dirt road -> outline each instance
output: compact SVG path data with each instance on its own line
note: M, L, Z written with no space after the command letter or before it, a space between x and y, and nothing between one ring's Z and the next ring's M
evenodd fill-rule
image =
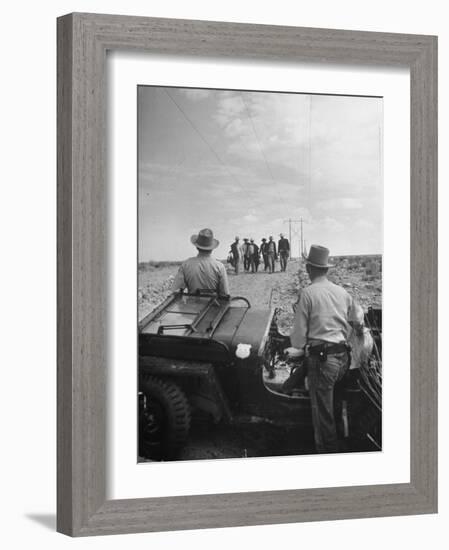
M286 272L280 272L278 263L277 271L272 274L262 271L255 273L242 273L235 275L234 270L227 263L227 267L231 296L245 296L255 308L279 307L282 311L280 318L280 331L287 331L291 326L293 315L292 305L297 301L300 289L309 284L308 276L305 272L303 264L297 259L289 261ZM347 289L349 293L353 295L365 310L371 305L381 305L381 275L374 276L368 276L362 261L348 267L343 261L337 260L336 267L329 271L329 278ZM178 265L164 265L157 267L145 263L139 269L139 319L148 313L169 295L173 279L178 269Z

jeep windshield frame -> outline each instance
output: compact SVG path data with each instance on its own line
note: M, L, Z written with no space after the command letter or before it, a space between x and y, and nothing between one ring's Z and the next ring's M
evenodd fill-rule
M242 301L246 304L246 310L252 306L245 297L232 297L206 291L199 291L195 293L185 293L179 290L169 296L158 306L141 320L138 325L140 334L155 334L162 336L167 332L172 335L188 337L193 336L199 338L212 338L217 328L223 320L230 308L233 302Z

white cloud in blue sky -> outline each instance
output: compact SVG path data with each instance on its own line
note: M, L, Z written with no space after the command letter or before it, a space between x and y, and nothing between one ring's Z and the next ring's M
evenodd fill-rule
M156 87L139 87L139 129L138 133L139 163L139 260L182 259L195 253L189 237L203 227L211 227L221 243L216 253L218 257L224 258L235 235L252 237L258 240L271 234L288 233L287 218L304 219L305 242L327 245L333 254L382 253L382 99L376 98L166 88ZM297 226L294 227L293 246L297 250Z

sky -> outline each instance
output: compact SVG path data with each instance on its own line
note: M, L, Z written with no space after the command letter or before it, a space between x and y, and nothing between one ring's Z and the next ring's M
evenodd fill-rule
M382 218L383 214L382 144L383 107L381 98L216 90L138 86L138 139L139 261L182 260L197 253L189 238L203 228L210 228L221 244L213 254L224 259L235 236L253 238L258 242L272 234L277 241L281 232L289 236L288 219L303 220L304 240L307 246L318 244L329 247L331 255L381 254L383 246ZM291 223L293 256L299 256L299 222Z

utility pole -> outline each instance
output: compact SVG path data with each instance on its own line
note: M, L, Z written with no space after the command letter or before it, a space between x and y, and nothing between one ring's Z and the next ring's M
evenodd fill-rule
M290 247L292 242L291 231L291 219L289 219L289 241Z
M302 217L299 219L292 219L290 218L286 220L283 220L284 223L288 223L289 225L289 238L290 248L292 251L292 224L297 223L301 224L300 225L300 232L299 253L299 258L301 258L304 250L303 229L303 225L304 221Z

